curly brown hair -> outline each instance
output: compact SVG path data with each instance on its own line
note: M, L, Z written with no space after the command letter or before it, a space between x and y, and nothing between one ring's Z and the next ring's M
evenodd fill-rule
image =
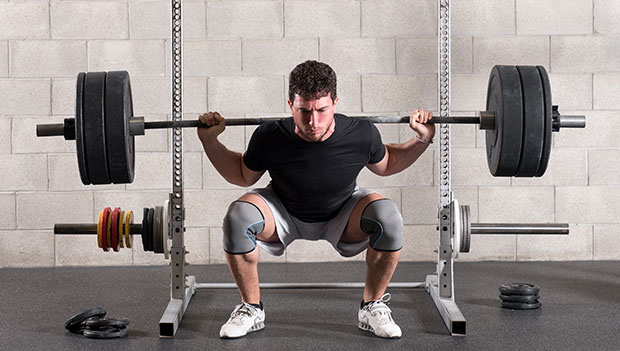
M296 94L306 99L315 99L330 95L333 102L337 95L337 79L335 71L327 64L312 60L307 60L294 68L291 72L289 78L289 99L293 103Z

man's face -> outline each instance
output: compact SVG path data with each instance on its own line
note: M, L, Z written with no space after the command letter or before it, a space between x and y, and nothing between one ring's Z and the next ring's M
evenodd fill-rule
M329 94L323 97L316 99L306 99L296 94L293 103L289 99L288 103L292 113L296 127L296 134L306 141L313 142L320 142L325 140L334 132L334 117L335 109L338 97L333 102Z

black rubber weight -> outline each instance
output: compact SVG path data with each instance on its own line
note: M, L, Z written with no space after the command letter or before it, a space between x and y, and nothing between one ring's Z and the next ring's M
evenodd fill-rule
M532 303L528 303L508 302L502 302L501 308L514 309L522 310L531 309L536 309L541 307L541 303L540 302Z
M106 315L106 311L98 307L99 308L89 309L83 312L72 317L65 322L65 328L72 332L80 332L82 328L82 323L86 320L93 317L97 317L102 318Z
M122 319L104 318L93 317L88 319L83 322L83 326L91 330L97 330L114 327L115 328L127 327L130 322L127 318Z
M540 289L538 286L528 283L512 283L510 284L502 284L499 289L500 293L503 295L539 295Z
M154 253L163 253L163 241L162 228L163 206L156 206L154 210L153 236L154 240Z
M102 330L87 330L89 329L84 330L83 335L88 338L102 339L119 338L127 336L128 332L128 328L122 327L124 328L110 328Z
M106 72L88 72L85 77L84 92L83 114L84 130L83 139L84 139L89 179L92 184L110 184L110 179L108 167L107 157L105 129L105 114L104 109Z
M147 238L148 247L149 251L154 251L154 215L155 211L153 208L149 208L148 217L148 233L149 231Z
M500 294L500 299L505 302L510 302L529 303L533 303L538 302L538 301L540 297L538 294L534 295L506 295Z
M523 104L523 126L521 155L518 170L515 176L520 177L535 177L542 158L545 128L545 111L543 91L543 87L538 69L534 66L517 66L521 81Z
M519 74L515 66L505 66L497 65L492 68L488 84L486 110L495 113L495 128L486 131L486 142L487 160L490 172L495 176L514 176L518 169L521 152L521 147L523 123L522 91Z
M541 79L543 87L545 110L545 123L544 144L541 162L536 173L537 178L545 174L548 165L552 143L552 120L553 116L552 105L552 98L549 78L545 69L543 66L537 66Z
M76 90L75 121L75 129L76 151L79 171L81 180L84 185L90 185L91 183L88 172L87 159L85 151L84 134L84 127L83 118L84 112L83 108L84 98L84 86L86 73L82 72L77 75Z
M105 95L105 115L107 158L111 182L116 184L123 183L131 183L134 178L135 157L134 148L134 138L130 132L130 120L133 115L130 81L128 72L124 71L112 71L107 73Z
M141 231L141 238L144 252L148 251L148 246L147 242L148 234L148 215L149 209L147 208L143 208L143 215Z

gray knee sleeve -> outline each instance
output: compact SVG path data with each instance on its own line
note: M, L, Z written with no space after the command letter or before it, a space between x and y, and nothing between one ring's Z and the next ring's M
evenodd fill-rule
M223 247L226 252L230 254L245 254L253 251L256 247L256 235L260 234L264 228L264 218L260 210L254 205L248 202L238 201L234 201L229 207L223 222Z
M361 216L360 225L363 232L369 234L369 245L374 249L378 251L387 251L391 252L400 250L402 248L403 236L403 224L402 217L395 203L389 199L383 198L372 202L366 206Z

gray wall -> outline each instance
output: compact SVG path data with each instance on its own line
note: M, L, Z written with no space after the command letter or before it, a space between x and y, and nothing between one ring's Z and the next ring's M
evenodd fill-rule
M95 236L53 236L51 229L56 222L94 222L104 205L136 210L136 221L141 220L141 208L162 205L170 189L170 149L167 131L152 131L137 140L136 181L131 185L83 186L79 181L74 144L61 139L35 138L35 124L59 122L72 115L76 72L127 69L132 77L135 113L149 120L169 119L169 1L0 1L0 234L0 266L108 265L163 264L163 257L137 249L105 254L96 248ZM471 253L461 255L461 260L573 260L620 259L619 221L620 203L620 138L617 133L620 121L620 0L458 0L452 2L452 108L455 114L469 114L484 107L488 73L493 64L541 64L549 69L555 102L563 112L588 115L588 129L556 133L549 169L544 177L537 179L492 178L485 163L484 134L471 125L453 127L453 182L456 198L471 206L474 222L567 222L572 225L570 237L474 236ZM436 1L352 1L220 1L185 1L185 119L191 119L208 110L218 110L226 116L286 116L287 73L300 61L317 58L332 65L339 75L340 113L407 114L415 107L437 110L436 73ZM185 175L188 260L192 263L222 263L220 221L228 204L246 190L228 184L213 170L192 130L185 131ZM363 171L358 184L381 191L401 206L406 225L402 260L430 260L434 258L437 193L434 169L437 165L432 147L408 171L384 179ZM341 259L325 242L295 242L280 259L262 255L265 260L300 262ZM243 151L253 128L229 127L220 139L233 150ZM385 142L405 141L413 136L407 126L380 126ZM259 184L267 184L266 175Z

